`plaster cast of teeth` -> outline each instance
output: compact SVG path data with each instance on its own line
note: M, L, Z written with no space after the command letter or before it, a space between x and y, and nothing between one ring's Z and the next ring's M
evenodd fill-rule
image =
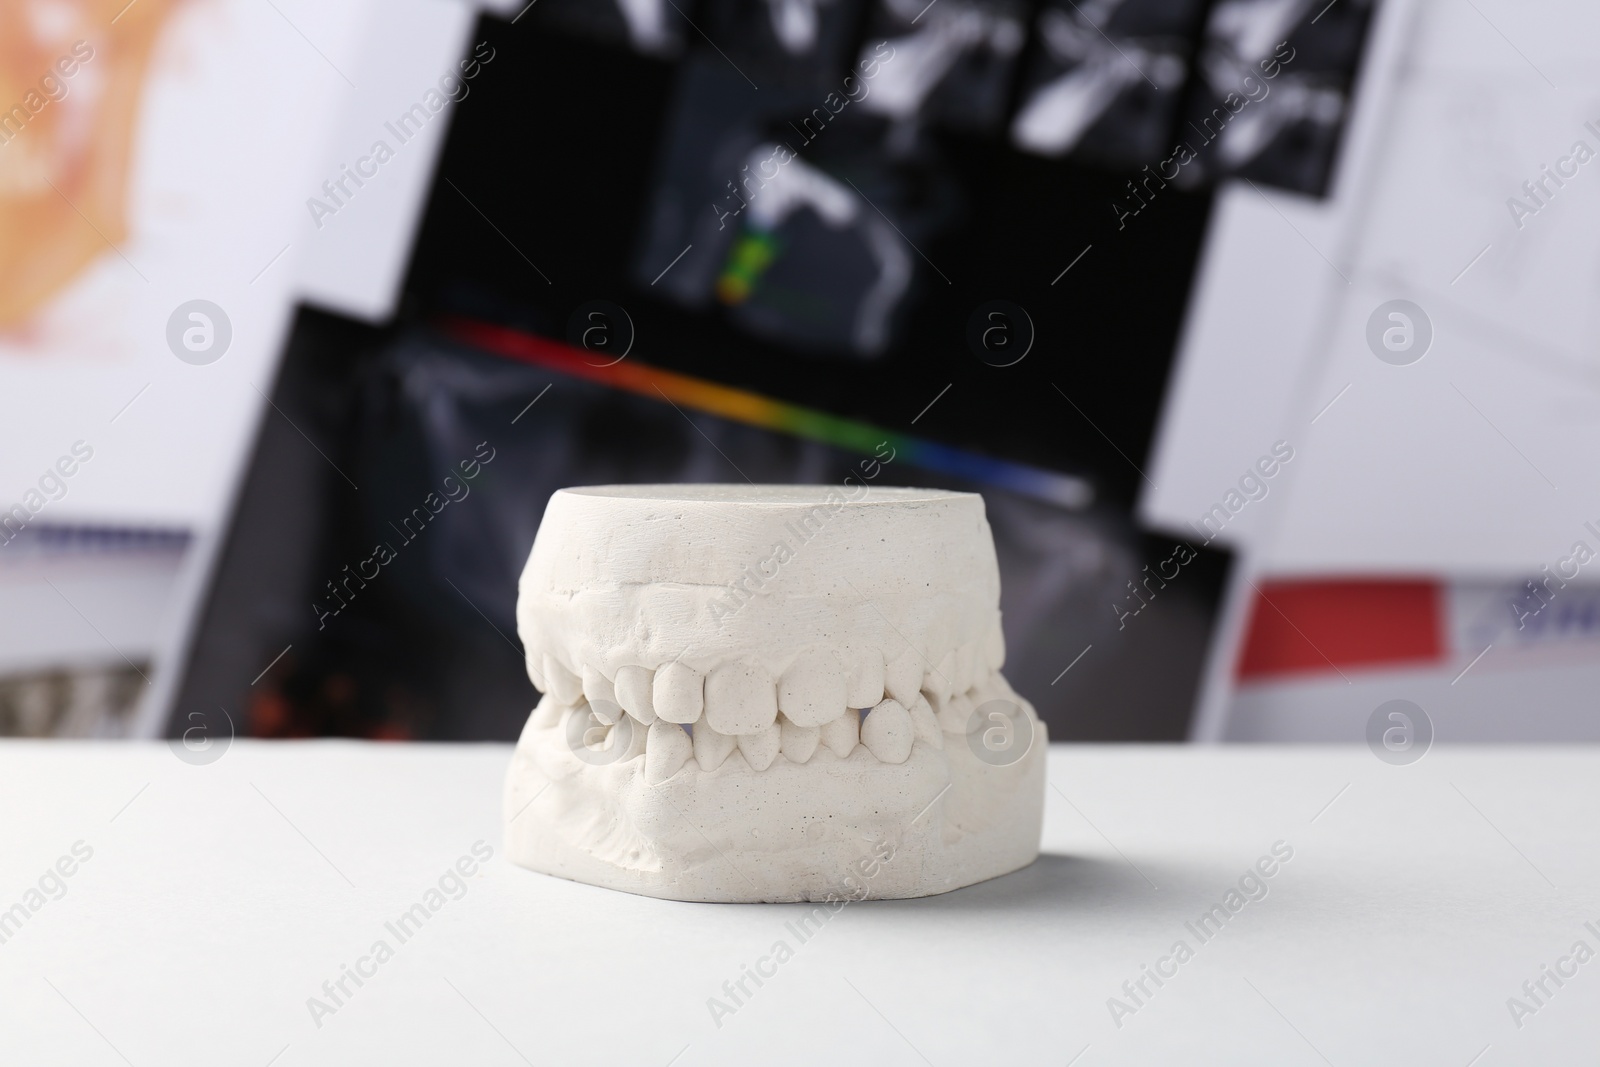
M715 667L705 678L705 722L722 733L740 735L761 732L774 724L778 710L776 686L771 679L752 666L741 662L734 662Z
M547 691L561 703L570 705L575 703L582 695L582 684L580 676L569 670L548 654L544 658L544 674L549 687Z
M788 760L797 764L805 764L816 751L820 740L820 728L813 726L798 726L785 716L780 719L780 747L782 755Z
M869 840L894 840L897 850L866 888L873 897L910 897L942 892L1024 867L1037 856L1044 792L1045 730L996 670L1004 661L998 570L980 496L945 491L809 487L635 486L562 490L552 496L520 583L518 622L531 678L545 693L517 744L505 786L506 852L522 866L612 888L668 898L709 901L819 901L838 894ZM972 745L974 708L1003 699L1032 726L1029 743L1008 762ZM751 560L783 560L757 592L749 588Z
M617 701L624 710L642 724L649 725L657 720L652 698L653 674L648 669L635 665L626 665L618 668L614 684Z
M975 642L969 642L962 645L957 651L955 659L955 671L952 677L955 691L964 692L971 688L978 676L978 667L977 662L981 654L979 644Z
M644 773L647 784L658 785L676 774L688 761L693 754L693 745L689 735L682 726L660 720L649 726L646 744Z
M693 753L696 761L702 771L713 771L719 768L737 746L737 738L732 735L723 734L715 730L708 721L701 721L693 727Z
M699 720L703 707L703 677L696 671L682 663L672 662L659 669L655 673L652 694L653 706L659 717L673 723L690 724Z
M1005 658L1005 648L1003 634L999 626L990 630L983 640L983 653L985 664L989 672L999 672L1003 666Z
M585 705L595 718L607 725L614 725L623 717L624 711L616 703L601 700Z
M837 655L827 649L809 649L802 652L784 673L778 689L778 706L789 720L799 726L819 726L837 716L842 708L847 707L847 687L842 665Z
M925 697L920 692L907 710L912 724L916 740L926 743L937 749L943 749L943 733L933 712Z
M945 695L960 691L955 684L956 671L955 662L955 651L952 649L944 653L935 666L924 679L924 690L931 688Z
M858 744L860 718L859 713L853 710L847 710L835 719L823 725L820 729L820 743L835 755L841 758L847 757Z
M874 707L885 698L885 664L882 656L874 650L864 654L853 663L849 676L846 706L859 709Z
M922 680L926 668L921 657L914 649L908 648L886 665L885 686L888 695L907 707L915 701L920 692Z
M904 763L911 755L914 738L913 724L906 709L896 701L889 699L878 704L860 721L860 742L882 762L893 764Z
M617 703L613 683L592 666L584 666L581 670L581 684L584 697L592 705L599 703L615 706Z
M781 740L780 727L776 721L759 731L740 735L737 740L738 748L753 771L764 771L779 757Z

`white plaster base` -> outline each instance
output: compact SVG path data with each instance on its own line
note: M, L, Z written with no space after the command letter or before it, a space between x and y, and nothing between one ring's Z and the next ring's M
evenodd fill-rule
M943 735L943 750L918 740L905 764L881 763L862 746L843 759L821 748L803 765L780 757L764 771L753 771L738 750L713 772L702 772L692 761L660 785L646 784L641 753L599 767L583 762L568 748L563 727L566 709L546 695L520 737L505 783L506 851L514 862L537 871L648 896L704 902L787 902L850 898L902 898L939 894L1023 868L1038 856L1044 802L1046 729L1036 721L1032 746L1019 762L999 768L978 760L962 736Z

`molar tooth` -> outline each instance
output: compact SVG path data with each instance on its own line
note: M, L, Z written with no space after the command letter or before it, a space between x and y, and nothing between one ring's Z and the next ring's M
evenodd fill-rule
M917 695L922 686L925 664L914 648L908 647L904 652L888 663L885 675L885 685L888 695L906 706L915 701Z
M544 657L544 672L545 678L550 687L547 692L554 696L562 705L574 706L582 695L582 680L569 670L551 655L547 654Z
M778 711L776 687L770 677L748 664L737 662L718 665L707 675L705 685L705 719L720 732L737 735L757 733L773 725Z
M881 762L896 764L904 763L910 756L914 739L914 729L909 713L901 704L891 698L876 705L862 720L860 728L860 742Z
M694 753L694 745L685 729L677 724L658 720L649 727L645 751L645 781L651 785L658 785L676 774Z
M695 724L693 731L692 748L695 759L702 771L709 772L719 767L736 746L737 742L735 737L717 732L706 720Z
M617 703L630 715L644 725L650 725L657 721L652 699L652 672L641 666L627 665L618 668L614 682Z
M668 722L684 724L694 723L699 719L703 706L703 678L700 673L680 662L672 662L655 672L652 690L652 703L657 715Z
M859 738L860 717L857 711L847 710L834 719L822 725L819 734L820 742L838 757L842 759L848 756L855 747Z
M886 679L885 663L881 654L873 648L853 660L848 678L846 705L852 708L872 708L884 699Z
M771 725L756 733L740 735L737 740L738 747L753 770L762 771L768 768L777 758L781 745L780 725L775 721Z
M920 693L907 710L912 724L915 739L926 743L937 749L943 749L943 735L936 717L926 698Z
M777 700L778 706L788 718L798 726L819 726L837 716L846 703L847 690L842 668L837 656L827 649L809 649L799 655L779 681Z
M805 764L814 753L820 741L820 729L816 726L798 726L785 715L779 719L780 731L780 748L783 755L792 762L799 764Z
M1005 659L1005 642L1002 628L997 621L990 629L984 640L983 647L983 653L984 659L990 671L998 671L1003 667Z

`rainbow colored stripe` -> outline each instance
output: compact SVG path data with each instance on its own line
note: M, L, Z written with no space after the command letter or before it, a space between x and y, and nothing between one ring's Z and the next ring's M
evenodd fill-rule
M483 351L654 399L659 399L736 422L785 433L869 456L885 441L895 452L896 458L922 468L1074 509L1087 507L1093 499L1093 489L1086 480L953 447L693 377L627 359L608 365L591 363L592 352L522 331L470 319L451 317L444 330L451 337Z

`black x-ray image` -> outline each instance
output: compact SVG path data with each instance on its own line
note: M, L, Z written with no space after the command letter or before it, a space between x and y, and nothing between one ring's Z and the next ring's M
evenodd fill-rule
M867 111L885 117L903 128L929 124L976 132L996 130L1002 125L1014 68L1027 36L1026 7L1017 0L943 0L930 4L923 0L874 0L862 58L885 42L893 55L864 107Z
M1198 60L1197 84L1181 134L1195 150L1195 159L1181 168L1180 184L1191 185L1233 176L1316 196L1325 195L1349 108L1349 95L1373 9L1373 0L1219 0L1208 17Z
M935 171L906 158L889 162L881 149L886 124L862 111L893 64L862 62L832 90L768 88L753 94L734 70L714 56L686 62L664 143L633 278L641 288L693 311L721 309L729 322L752 335L804 353L874 358L893 343L916 281L920 260L912 245L936 228L955 194Z
M1045 0L1035 20L1037 45L1028 64L1021 101L1010 125L1010 139L1019 150L1050 157L1067 156L1106 167L1134 169L1168 154L1203 10L1203 0Z
M707 35L743 73L763 86L776 85L830 89L850 65L851 51L860 20L862 0L710 0L705 9Z

